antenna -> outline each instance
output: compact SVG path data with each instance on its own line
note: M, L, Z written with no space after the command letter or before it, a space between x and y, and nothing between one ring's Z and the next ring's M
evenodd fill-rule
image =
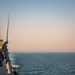
M8 18L7 29L6 40L7 45L8 43L8 39L9 27L9 22L10 14L9 12Z

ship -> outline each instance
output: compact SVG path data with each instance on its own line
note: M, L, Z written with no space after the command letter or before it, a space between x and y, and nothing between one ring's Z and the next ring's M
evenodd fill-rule
M10 15L8 15L7 29L6 40L5 42L3 39L0 39L0 75L18 75L17 68L12 66L11 64L11 60L10 60L8 48L7 49L8 43L8 39L9 25L9 21Z

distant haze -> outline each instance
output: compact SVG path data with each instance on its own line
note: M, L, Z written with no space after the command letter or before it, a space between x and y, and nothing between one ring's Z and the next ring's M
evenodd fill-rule
M2 28L0 24L0 39L2 39Z
M30 51L28 52L75 52L75 0L11 0L5 0L7 1L0 0L0 38L3 38L5 42L6 36L6 30L7 26L8 14L10 11L10 21L9 38L9 42L8 47L9 51L21 52L25 51L26 52Z

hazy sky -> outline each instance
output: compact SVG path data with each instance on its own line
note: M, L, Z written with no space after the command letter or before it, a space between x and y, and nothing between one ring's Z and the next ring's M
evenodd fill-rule
M0 0L0 38L3 38L5 41L6 28L8 16L9 11L10 13L10 21L9 38L9 46L8 44L9 51L28 51L33 52L31 51L39 52L37 51L59 52L69 51L68 52L74 51L75 53L75 0Z

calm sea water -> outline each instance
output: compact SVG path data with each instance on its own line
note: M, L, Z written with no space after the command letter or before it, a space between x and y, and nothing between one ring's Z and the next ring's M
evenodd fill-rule
M13 66L15 63L16 65L14 66L17 66L18 67L19 75L75 75L75 53L12 53L11 52L10 57L12 61Z

